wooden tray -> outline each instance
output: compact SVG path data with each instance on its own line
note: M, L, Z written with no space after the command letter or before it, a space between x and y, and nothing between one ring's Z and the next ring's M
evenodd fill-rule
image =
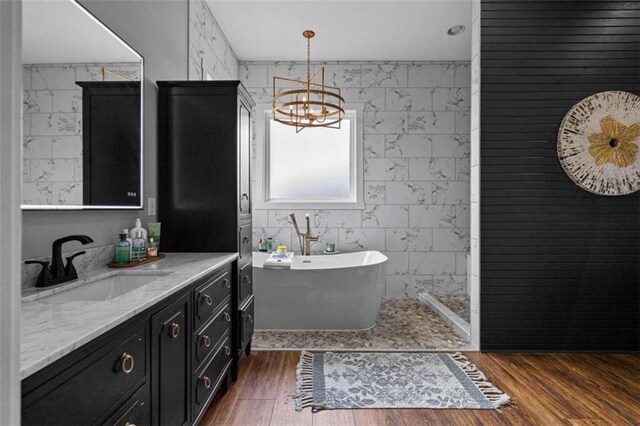
M143 265L157 261L165 258L165 254L159 253L157 257L148 257L144 260L140 261L132 261L127 264L116 264L115 262L111 262L106 265L110 268L129 268Z

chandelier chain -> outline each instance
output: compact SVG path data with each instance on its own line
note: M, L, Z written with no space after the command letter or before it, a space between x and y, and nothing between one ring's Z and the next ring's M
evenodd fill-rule
M310 38L307 38L307 80L309 83L310 79Z

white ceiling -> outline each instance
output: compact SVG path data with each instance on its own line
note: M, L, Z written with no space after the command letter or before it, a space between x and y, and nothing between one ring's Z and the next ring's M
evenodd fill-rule
M323 1L313 0L206 0L233 49L240 60L251 61L289 61L306 59L306 41L301 35L303 30L312 29L317 33L311 44L312 60L331 61L400 60L471 60L471 0L416 0L392 1L370 0ZM447 30L458 23L467 26L466 32L456 36L447 36Z
M136 62L140 60L139 56L128 47L74 1L68 0L23 0L23 63L78 63L101 62Z

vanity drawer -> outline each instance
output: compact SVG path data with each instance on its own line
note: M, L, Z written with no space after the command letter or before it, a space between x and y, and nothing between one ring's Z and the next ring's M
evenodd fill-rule
M22 421L24 425L63 424L93 424L109 411L114 404L142 382L147 372L146 357L146 322L142 322L119 339L115 339L105 346L78 362L77 366L63 372L23 398Z
M251 339L254 331L254 301L252 298L247 305L240 310L240 322L239 326L240 330L239 332L240 340L240 350L244 349Z
M230 303L227 303L201 332L196 334L194 339L195 351L194 349L195 358L194 371L218 345L222 337L229 332L231 328L232 313Z
M219 386L224 379L232 360L231 341L228 335L217 349L216 353L205 368L200 373L195 375L193 385L195 387L194 392L193 419L196 419L201 410L206 406L207 402L212 394Z
M150 397L148 384L145 384L112 415L103 424L106 426L130 426L135 425L140 426L150 424Z
M252 252L252 227L251 222L240 226L239 235L239 244L240 248L239 257L240 261L243 261L247 259L251 258Z
M222 275L219 275L211 281L206 282L195 290L195 301L196 305L195 314L195 330L199 329L217 310L231 295L231 272L228 268Z
M239 285L238 306L241 306L253 293L253 272L252 263L248 263L240 269L239 278Z

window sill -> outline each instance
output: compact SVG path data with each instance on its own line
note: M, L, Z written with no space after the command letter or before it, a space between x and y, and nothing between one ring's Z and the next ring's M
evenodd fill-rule
M253 208L263 210L289 210L287 209L296 210L294 209L303 210L364 210L364 202L263 202L258 202L260 201L254 203Z

